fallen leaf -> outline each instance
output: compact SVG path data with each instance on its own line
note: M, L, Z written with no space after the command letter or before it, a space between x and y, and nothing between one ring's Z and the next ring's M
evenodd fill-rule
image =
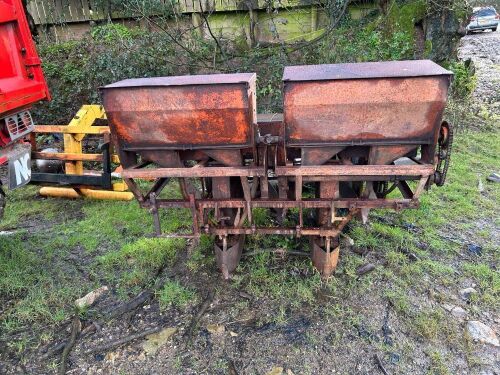
M239 336L238 335L238 334L232 331L229 331L230 335L233 337Z
M144 351L149 355L154 355L160 347L166 343L172 335L177 332L177 328L169 327L164 329L159 332L151 334L146 337L146 341L142 345Z
M106 354L105 359L105 360L110 361L113 365L115 362L115 361L119 356L119 354L114 352L110 352Z
M207 329L209 333L217 335L221 334L225 332L225 327L222 325L213 324L209 324L206 328Z
M284 368L282 367L273 367L273 369L265 375L282 375L283 373Z

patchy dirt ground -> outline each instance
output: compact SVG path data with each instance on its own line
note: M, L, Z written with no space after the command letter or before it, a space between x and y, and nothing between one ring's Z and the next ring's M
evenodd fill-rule
M487 375L500 373L500 352L494 341L500 331L499 223L498 218L499 184L487 182L485 177L499 167L498 122L484 131L461 131L457 136L447 185L424 194L420 209L401 212L373 211L368 226L355 221L345 230L355 244L344 243L336 276L323 283L307 258L290 254L304 249L304 243L288 238L267 236L247 238L245 256L232 281L223 281L216 269L210 241L205 238L197 248L182 240L146 238L152 231L152 219L134 202L73 201L40 198L34 186L10 193L5 217L0 224L0 374L57 374L64 344L69 340L73 317L76 313L83 325L69 356L67 374L381 374L462 374ZM170 211L163 216L164 230L177 231L190 226L185 212ZM74 300L104 285L110 288L91 308L74 310ZM133 334L139 335L151 329L161 330L162 337L142 337L111 348L100 347ZM112 319L113 311L153 290L144 303ZM478 326L478 321L493 331L477 340L467 326ZM356 270L367 263L375 265L375 271L358 277ZM493 38L487 32L464 38L480 47L480 38ZM482 77L481 64L476 65L478 76ZM174 185L166 193L175 194ZM161 343L155 352L154 341Z

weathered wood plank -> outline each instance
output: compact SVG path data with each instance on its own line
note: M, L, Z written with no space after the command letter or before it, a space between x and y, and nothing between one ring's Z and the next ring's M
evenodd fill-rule
M89 4L88 0L81 0L82 12L84 20L90 20L90 11Z

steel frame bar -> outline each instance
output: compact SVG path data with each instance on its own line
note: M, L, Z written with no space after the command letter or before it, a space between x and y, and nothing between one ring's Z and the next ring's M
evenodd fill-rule
M257 177L264 176L266 172L263 167L195 167L188 168L166 168L144 169L124 169L121 175L125 178L142 178L146 179L167 177L178 178L190 178L213 177L250 177L254 176Z
M357 198L349 199L338 199L334 200L317 198L318 199L302 199L301 201L281 200L277 199L273 200L254 199L249 202L250 208L299 208L300 205L304 208L331 208L332 204L336 208L346 208L350 209L357 208L391 208L395 209L408 208L418 208L419 202L414 199L361 199ZM200 209L231 208L247 208L247 203L245 200L237 199L217 200L213 199L196 199L195 204L196 208ZM190 208L192 204L188 201L179 199L156 199L157 208ZM152 206L149 201L143 201L140 203L143 208L148 208Z
M308 166L292 167L294 166L277 166L274 173L279 176L339 176L359 177L364 178L368 176L428 176L434 174L434 166L430 164L422 165L404 165L400 166L392 165L330 165Z
M428 165L408 165L404 166L386 165L333 165L311 166L292 166L282 167L276 166L274 175L286 177L308 176L349 177L348 180L352 180L352 177L357 177L364 181L368 178L373 178L401 176L415 177L426 176L431 176L434 172L434 165L426 164ZM124 169L121 175L125 178L152 178L171 177L175 178L220 177L232 176L247 177L265 177L267 170L263 167L192 167L190 168L166 168L144 169Z
M108 190L112 188L111 170L110 149L110 144L108 142L101 145L100 148L102 152L101 156L103 165L103 170L99 175L77 174L40 173L32 173L31 178L31 184L40 184L47 183L63 185L89 186L93 186Z

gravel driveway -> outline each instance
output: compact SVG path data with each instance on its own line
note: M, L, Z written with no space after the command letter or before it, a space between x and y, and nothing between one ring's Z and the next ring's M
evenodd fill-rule
M462 60L470 59L474 64L476 70L477 80L477 86L474 93L474 97L480 102L488 104L490 114L500 115L500 31L494 32L488 31L486 32L481 32L465 36L461 39L458 56Z

